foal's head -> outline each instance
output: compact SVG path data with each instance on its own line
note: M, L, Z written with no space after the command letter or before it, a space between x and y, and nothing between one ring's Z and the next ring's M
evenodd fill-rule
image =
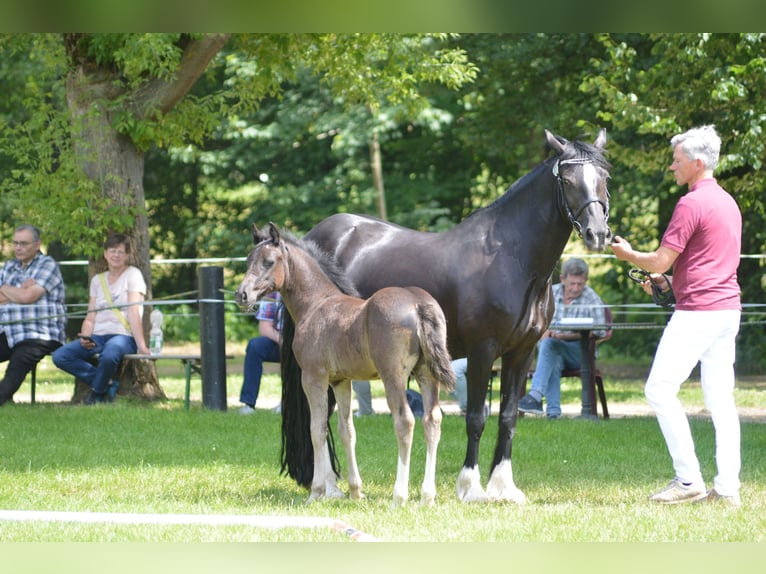
M251 309L258 299L271 292L282 290L288 275L287 260L287 247L276 226L271 222L268 232L260 230L253 223L252 232L254 247L248 255L246 275L236 292L236 299L239 305L245 306Z

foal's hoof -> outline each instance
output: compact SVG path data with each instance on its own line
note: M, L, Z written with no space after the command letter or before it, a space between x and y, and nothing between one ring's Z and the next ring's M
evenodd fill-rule
M407 504L408 500L408 496L405 492L405 494L394 492L392 500L392 508L399 508L403 507Z

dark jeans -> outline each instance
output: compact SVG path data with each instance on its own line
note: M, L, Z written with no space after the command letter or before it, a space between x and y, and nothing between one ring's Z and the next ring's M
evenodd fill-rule
M95 393L100 394L106 393L113 377L117 373L122 357L126 354L136 353L137 349L135 340L132 336L116 334L104 335L91 335L97 346L91 349L85 349L78 338L57 350L52 357L54 364L60 369L71 374L89 385ZM96 366L91 362L92 358L98 354L98 362Z
M20 387L27 375L45 355L51 354L54 350L61 346L61 342L32 339L22 341L12 348L9 347L5 333L0 333L0 362L8 361L5 375L0 382L0 406L9 401Z
M265 336L259 336L249 340L246 350L244 366L244 378L240 396L240 402L247 405L254 406L258 398L262 375L264 362L273 362L278 363L280 359L280 349L278 344Z

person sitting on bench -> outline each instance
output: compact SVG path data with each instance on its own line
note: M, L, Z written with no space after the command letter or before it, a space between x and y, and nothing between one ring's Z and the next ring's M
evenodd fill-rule
M8 361L5 375L0 382L0 406L11 400L28 374L44 356L59 348L65 340L65 286L58 264L53 258L40 252L40 231L32 225L21 225L15 229L13 243L15 258L7 262L0 272L0 362Z
M565 369L578 369L581 365L580 334L574 331L556 330L547 330L538 344L538 352L537 365L533 375L531 389L519 402L518 407L519 412L539 415L546 414L549 419L557 419L561 416L560 393L561 372ZM571 258L563 263L559 283L552 286L555 309L552 323L560 322L566 318L592 318L595 324L605 324L605 314L603 302L593 289L587 285L589 268L585 262L578 258ZM603 337L606 331L593 331L596 337ZM546 400L546 408L544 413L542 402L544 396Z
M90 284L88 310L77 339L57 349L52 356L54 364L60 369L73 375L90 386L92 390L84 403L90 405L101 402L113 402L120 382L115 377L123 355L136 353L149 354L142 327L143 303L146 292L146 284L140 269L129 264L130 244L128 237L122 234L111 234L103 247L108 271L93 276ZM91 361L96 353L99 357L97 367Z

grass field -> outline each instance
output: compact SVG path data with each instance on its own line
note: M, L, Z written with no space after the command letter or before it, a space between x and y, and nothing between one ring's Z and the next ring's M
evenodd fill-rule
M338 500L306 505L307 492L279 474L280 416L263 407L247 418L236 413L236 398L242 378L233 364L228 383L231 406L228 412L210 411L199 405L199 380L195 381L191 412L184 411L181 367L170 364L160 378L169 400L150 404L122 398L112 405L72 406L65 402L73 381L54 372L41 369L37 406L19 402L28 390L26 383L17 395L17 403L0 409L0 510L212 516L322 518L335 519L377 539L394 542L765 542L766 534L766 423L743 421L742 509L711 505L656 506L645 498L672 478L672 468L655 419L650 416L627 416L596 422L566 417L555 422L528 416L519 421L513 452L515 481L528 497L528 504L463 505L455 499L455 481L464 457L465 429L461 416L445 416L438 465L436 506L424 510L417 505L424 460L422 426L416 428L409 504L401 510L389 506L396 465L396 448L390 415L385 414L357 419L358 459L367 497L364 501ZM342 542L352 538L330 527L179 524L120 524L39 520L0 522L1 542L202 542ZM714 473L712 425L706 417L694 416L692 426L704 475L709 484ZM640 380L606 378L610 407L642 403ZM757 411L766 408L766 396L757 383L745 383L737 392L737 403ZM496 415L490 418L481 448L481 471L485 482L498 424ZM267 375L262 388L263 403L275 404L280 390L277 375ZM688 384L681 399L692 409L701 409L702 399L698 385ZM562 400L574 407L579 399L578 381L565 381Z

